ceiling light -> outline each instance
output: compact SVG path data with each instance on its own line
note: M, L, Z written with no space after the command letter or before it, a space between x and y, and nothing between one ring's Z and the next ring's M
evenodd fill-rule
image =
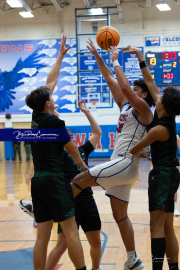
M15 8L20 8L24 6L17 0L6 0L7 4L9 4L10 7Z
M35 16L30 12L27 12L25 11L23 12L19 12L20 15L25 18L30 18Z
M171 9L168 4L157 4L156 7L161 11L166 11L171 10Z
M102 8L91 8L90 10L92 15L99 15L103 14L103 12Z

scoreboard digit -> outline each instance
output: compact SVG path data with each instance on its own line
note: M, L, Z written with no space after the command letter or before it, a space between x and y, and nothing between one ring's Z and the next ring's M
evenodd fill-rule
M180 52L174 51L170 52L147 52L145 57L148 65L150 69L151 74L156 84L162 84L160 85L167 84L180 84Z

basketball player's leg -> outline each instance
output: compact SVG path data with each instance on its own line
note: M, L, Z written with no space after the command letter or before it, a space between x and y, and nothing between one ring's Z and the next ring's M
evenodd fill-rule
M149 199L150 223L151 237L152 261L154 269L162 269L163 265L164 257L166 251L170 255L170 247L172 244L172 249L175 249L176 256L171 255L173 263L177 259L176 247L177 243L175 237L173 234L173 218L172 218L174 210L174 195L178 188L179 184L179 170L175 167L170 167L168 168L160 167L152 170L149 175L149 187L148 191ZM178 269L177 265L173 266L174 270ZM173 238L170 240L171 236Z
M101 226L101 222L97 207L94 199L92 196L92 198L84 200L84 206L82 207L76 207L76 212L77 214L76 219L78 216L77 222L82 228L85 234L90 245L90 254L92 262L92 268L93 270L101 268L100 267L100 262L102 250L101 249L101 243L100 234ZM80 216L81 213L81 218Z
M67 241L67 245L70 257L76 269L80 269L84 270L86 269L84 261L84 257L82 248L79 237L74 215L75 213L73 196L71 187L68 182L63 182L61 176L57 175L46 175L48 176L36 177L32 177L32 199L34 208L34 212L36 220L38 224L42 222L50 220L49 217L51 217L56 222L60 222L62 228ZM38 195L38 199L34 198ZM44 184L42 186L41 180Z
M152 261L153 269L162 269L163 265L166 248L165 231L164 232L165 221L167 216L167 212L164 210L165 208L166 203L168 195L168 192L166 191L166 180L165 176L162 178L165 183L164 185L162 185L162 181L160 181L160 175L161 169L157 168L159 169L154 170L154 169L150 172L149 177L149 185L148 192L149 200L150 222L151 244Z
M84 187L98 186L98 185L105 189L107 189L111 187L128 183L133 182L136 178L139 171L139 167L135 164L134 164L132 160L124 157L122 157L122 158L109 161L102 164L96 166L92 168L88 171L86 171L78 175L74 178L72 184L71 182L74 197L76 197L81 191Z
M110 199L111 207L112 208L113 216L117 224L123 241L127 252L127 260L124 265L124 269L139 269L137 270L144 268L144 265L141 260L137 258L136 250L135 249L134 232L131 221L130 220L127 213L129 201L130 193L132 186L132 184L128 184L130 185L126 185L116 186L112 187L106 191L106 195L111 198Z
M173 222L174 216L173 212L169 212L167 215L165 222L165 230L166 248L166 255L168 262L168 264L172 264L174 270L178 270L174 267L174 264L177 264L178 260L178 256L179 250L178 242L176 236L174 232Z
M71 183L73 194L74 198L75 197L81 192L81 190L85 188L86 187L97 186L99 185L95 182L96 178L91 176L88 172L89 171L84 171L84 172L79 174L75 177Z
M86 232L86 236L90 246L90 252L92 263L92 269L99 269L100 265L100 261L102 252L101 246L100 231L101 230L96 230L98 231L88 231Z
M150 212L150 226L151 240L151 244L152 262L153 268L154 270L158 270L162 269L164 260L165 250L166 252L166 248L165 229L164 231L165 225L165 221L167 217L167 213L163 210L156 210Z
M75 217L68 219L61 222L60 223L61 226L64 234L66 238L69 256L73 263L77 270L78 269L82 269L84 270L85 264L82 246L79 238L79 234L77 226L75 221Z
M53 220L48 220L50 221L39 223L38 222L37 232L37 236L35 244L33 256L34 262L34 269L37 270L44 270L45 268L47 253L47 248L50 237L51 231L53 224Z
M66 238L63 232L61 231L62 232L58 233L58 237L56 245L51 251L48 257L48 259L46 265L45 270L51 270L55 268L61 257L66 250L67 248L67 243Z
M128 202L125 202L118 199L114 197L110 196L110 201L114 219L116 222L118 226L127 252L136 250L135 249L134 234L134 233L132 225L127 213L128 206Z

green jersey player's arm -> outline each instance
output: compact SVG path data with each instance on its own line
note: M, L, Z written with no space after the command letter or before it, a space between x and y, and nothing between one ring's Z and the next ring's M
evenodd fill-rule
M149 106L146 101L142 98L139 97L132 89L127 78L126 77L119 64L118 63L119 52L118 51L116 47L114 47L110 46L112 47L108 50L112 52L112 62L117 61L116 64L116 66L114 62L114 67L116 75L117 80L123 94L127 99L133 108L140 114L141 122L145 125L146 125L152 121L152 114ZM145 95L147 95L147 93L142 93Z
M158 99L159 99L161 94L160 93L155 83L154 82L152 77L148 66L146 66L141 69L144 80L150 92L155 103L156 103ZM138 48L131 46L129 46L123 49L124 53L136 54L138 58L139 62L140 63L144 61L145 61L144 57L141 51L142 50L136 49Z
M168 139L170 135L169 129L167 127L159 125L155 126L157 127L152 128L146 136L142 139L134 146L130 149L130 153L134 155L141 151L144 148L152 144L153 142L158 141L164 141L168 140Z
M112 94L115 101L119 108L121 109L123 104L127 103L128 101L121 91L121 88L118 83L115 79L113 74L97 51L91 39L88 39L90 40L86 42L90 45L86 47L89 49L93 56L95 56L99 69L102 75L106 81Z
M78 148L74 142L73 141L69 141L69 142L64 145L64 146L71 156L76 162L77 167L79 167L79 165L82 169L87 170L88 170L88 168L83 161L80 155Z
M86 116L91 126L92 131L92 135L90 136L88 140L90 141L94 148L95 148L102 134L102 131L100 127L96 121L95 119L90 112L89 108L86 105L85 101L84 100L84 105L82 101L80 101L79 100L78 105L80 109Z
M59 38L61 39L61 42L60 49L58 57L56 61L47 78L46 87L48 87L50 89L51 93L52 94L57 83L59 74L60 72L61 64L64 56L71 47L69 46L67 49L65 46L66 41L66 37L67 36L63 35L63 39Z
M32 176L33 178L34 170L34 166L33 161L31 165L31 166L28 177L26 180L26 183L29 184L30 184L31 180Z

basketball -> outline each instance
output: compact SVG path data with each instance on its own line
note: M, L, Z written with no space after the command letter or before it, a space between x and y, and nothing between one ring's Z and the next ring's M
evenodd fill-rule
M104 50L109 50L107 49L111 47L109 46L116 46L118 45L120 40L120 36L118 30L115 28L111 26L104 26L97 32L96 39L97 43L100 48Z

